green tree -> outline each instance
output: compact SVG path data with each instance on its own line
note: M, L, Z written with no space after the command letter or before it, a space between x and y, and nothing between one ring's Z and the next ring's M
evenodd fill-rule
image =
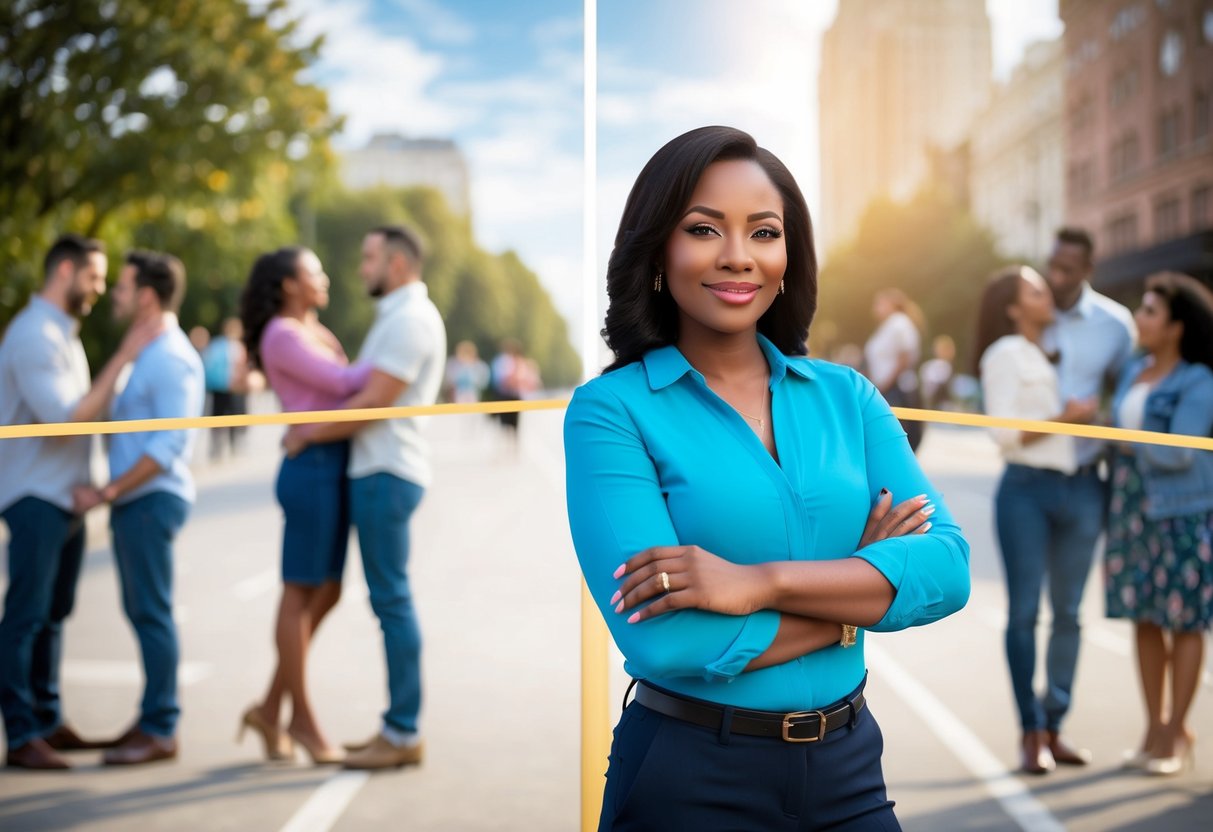
M103 237L116 249L134 245L163 247L183 257L194 288L182 317L213 326L230 305L255 250L296 237L286 203L294 183L321 179L329 162L328 137L340 124L329 113L325 93L299 77L317 58L320 40L301 44L284 0L251 6L242 0L107 0L83 3L64 0L17 0L0 6L0 265L0 327L4 326L41 280L39 260L55 234L69 230Z
M476 246L468 220L452 214L439 192L428 188L376 189L353 192L335 190L317 201L315 249L331 279L330 306L322 317L351 352L358 347L373 318L373 308L358 277L361 241L368 229L391 222L412 226L422 237L426 248L425 279L429 293L443 317L451 346L461 340L473 340L484 357L492 357L503 337L519 338L526 353L537 361L547 386L569 386L580 378L580 362L569 341L567 327L534 273L511 251L496 256Z
M967 365L978 301L988 275L1005 261L997 254L992 236L957 202L948 189L929 183L907 202L899 203L884 199L874 201L863 214L857 235L848 243L831 252L820 278L820 304L811 339L812 354L827 358L836 347L849 343L861 346L876 327L871 314L872 296L882 288L899 287L920 305L928 322L927 338L946 333L956 341L958 368Z

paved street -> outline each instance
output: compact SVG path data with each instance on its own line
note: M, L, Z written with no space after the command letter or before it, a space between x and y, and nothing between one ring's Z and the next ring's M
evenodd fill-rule
M430 431L440 475L417 514L412 572L425 638L427 760L421 768L367 776L306 765L262 763L254 736L233 742L240 712L263 693L273 658L271 628L278 589L279 514L272 498L278 428L256 429L244 457L198 466L200 498L180 541L177 565L177 616L183 641L181 755L179 762L126 771L103 769L95 752L76 755L77 770L59 775L0 770L0 830L370 830L390 826L417 832L520 830L568 832L578 826L578 574L564 515L559 412L524 414L521 448L507 448L491 422L479 416L432 419ZM906 830L1205 830L1213 817L1213 748L1198 744L1195 770L1163 781L1117 771L1120 752L1137 741L1142 724L1127 624L1103 620L1099 581L1091 582L1074 714L1067 731L1095 752L1095 765L1033 780L1007 775L1018 737L1001 645L1003 595L989 507L1000 462L981 431L932 429L919 454L972 541L974 592L967 609L945 622L917 631L869 637L870 701L885 733L887 779ZM123 730L135 716L141 680L135 645L121 612L104 524L95 521L75 613L68 623L64 675L67 715L83 734L106 735ZM317 711L333 741L365 738L375 729L385 698L381 639L369 607L356 546L352 546L344 599L318 635L310 670ZM1213 737L1213 683L1206 672L1193 723L1199 737ZM615 669L611 702L617 702L626 680Z

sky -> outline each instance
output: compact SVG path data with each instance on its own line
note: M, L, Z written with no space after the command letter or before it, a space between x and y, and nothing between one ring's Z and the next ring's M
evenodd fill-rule
M574 345L580 344L582 292L582 0L529 0L517 3L482 0L291 0L291 11L303 15L303 33L325 33L326 42L313 79L328 90L332 108L347 117L337 148L361 146L377 130L454 139L469 160L474 228L478 244L494 253L512 248L537 273L571 326ZM813 211L818 205L817 82L820 38L837 11L837 0L598 0L598 293L602 305L602 275L623 202L637 172L661 144L689 128L724 122L747 130L785 162L800 183ZM1056 0L986 0L993 33L995 79L1005 79L1029 43L1061 34Z

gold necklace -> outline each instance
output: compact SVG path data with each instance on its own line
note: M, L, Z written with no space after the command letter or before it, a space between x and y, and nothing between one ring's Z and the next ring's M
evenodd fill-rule
M741 415L749 420L757 422L758 426L758 435L760 439L765 439L765 427L766 421L765 417L756 417L745 412L735 405L733 405L734 409ZM763 390L763 397L761 405L761 409L764 414L766 410L767 396L769 392L769 388L768 384L764 383Z

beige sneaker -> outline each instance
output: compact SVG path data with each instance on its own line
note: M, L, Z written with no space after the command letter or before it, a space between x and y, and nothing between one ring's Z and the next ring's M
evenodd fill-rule
M381 735L377 735L366 747L348 754L343 761L343 767L347 769L368 770L402 767L408 765L418 765L423 759L423 744L420 740L409 746L396 746Z
M377 732L364 741L343 743L342 746L346 752L355 752L362 751L372 746L381 735L379 732Z

